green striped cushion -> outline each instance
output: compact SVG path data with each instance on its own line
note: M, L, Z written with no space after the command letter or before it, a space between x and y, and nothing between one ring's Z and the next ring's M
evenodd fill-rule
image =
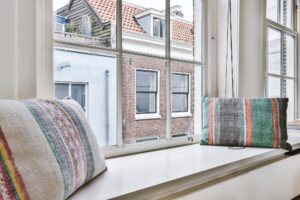
M79 104L72 100L66 100L62 101L54 100L35 100L13 101L0 101L0 199L23 200L62 199L66 199L80 187L97 175L105 170L105 161L99 149L95 138L82 109Z
M254 99L244 98L239 99L235 98L212 98L206 97L202 99L203 109L203 127L201 144L206 145L236 146L253 147L280 148L288 148L287 140L286 113L288 102L287 98Z

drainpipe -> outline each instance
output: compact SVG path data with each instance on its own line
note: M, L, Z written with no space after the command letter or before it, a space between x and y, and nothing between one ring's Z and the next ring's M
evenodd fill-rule
M109 146L109 72L107 69L105 72L105 141L106 146Z

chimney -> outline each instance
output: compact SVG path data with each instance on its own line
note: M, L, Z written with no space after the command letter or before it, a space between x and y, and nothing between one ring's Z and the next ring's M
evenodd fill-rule
M179 5L174 5L176 6L172 6L170 9L171 16L174 16L172 17L183 19L184 17L184 15L181 10L182 7Z

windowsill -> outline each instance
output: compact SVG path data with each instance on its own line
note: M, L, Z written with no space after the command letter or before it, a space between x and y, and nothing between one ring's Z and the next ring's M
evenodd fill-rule
M107 164L108 170L81 189L71 197L71 200L88 199L92 200L107 199L119 197L123 199L136 199L142 195L146 199L167 197L175 192L183 192L195 187L203 187L210 182L232 176L238 173L244 173L256 167L267 164L284 158L285 150L279 149L253 148L246 148L238 150L232 150L227 147L207 146L202 146L197 144L187 146L127 156L116 158L108 159ZM289 135L289 142L294 148L299 147L300 141L300 132L291 131Z
M135 119L138 120L144 120L157 119L161 119L161 115L157 114L159 113L156 113L152 114L136 114Z
M179 112L177 113L172 113L172 118L181 118L190 117L193 115L189 112Z

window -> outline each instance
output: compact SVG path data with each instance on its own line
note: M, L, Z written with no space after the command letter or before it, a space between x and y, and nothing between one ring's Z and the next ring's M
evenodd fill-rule
M54 14L66 18L65 32L54 32L54 82L61 85L56 85L56 95L61 98L69 94L79 102L85 101L88 119L95 133L99 145L104 148L106 156L113 156L125 152L132 153L152 149L163 148L191 143L190 138L198 139L201 128L201 123L194 123L201 120L202 71L203 65L202 52L202 1L187 0L164 0L154 3L150 0L112 0L98 1L88 0L88 5L84 1L68 0L53 0ZM74 83L86 83L86 88L75 87ZM172 83L174 74L179 74L174 79L175 86ZM81 97L85 89L85 100Z
M139 114L149 114L158 113L157 103L158 99L157 100L158 94L158 72L154 71L142 70L137 70L136 73L136 113Z
M91 36L92 34L92 26L91 17L87 15L86 15L82 17L82 28L81 33L82 35Z
M153 36L159 37L161 38L165 37L165 24L164 20L156 18L153 18Z
M176 113L181 112L188 112L189 110L189 74L185 74L173 73L172 78L172 112Z
M288 121L294 121L296 105L297 77L296 70L297 64L296 60L297 50L296 46L297 36L294 17L296 14L296 8L295 1L291 0L268 0L267 3L267 61L267 91L266 93L268 97L289 97L288 110Z
M67 97L70 97L79 103L84 110L86 110L86 84L68 83L56 83L55 86L55 95L57 99L63 99Z

